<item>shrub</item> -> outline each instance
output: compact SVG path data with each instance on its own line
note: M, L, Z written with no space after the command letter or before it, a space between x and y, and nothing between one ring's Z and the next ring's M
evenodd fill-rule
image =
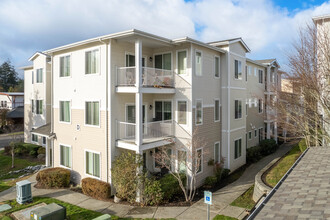
M116 189L116 196L122 199L125 199L130 202L135 202L136 195L136 191L138 184L138 179L139 177L136 172L138 168L142 166L142 160L141 156L136 154L133 152L126 151L122 153L115 159L113 167L111 171L112 173L112 178L114 186Z
M70 170L64 168L60 168L56 167L58 168L51 168L43 170L42 170L37 174L36 179L39 185L43 187L52 188L61 188L68 187L70 183Z
M218 179L217 178L216 176L208 176L207 178L206 176L204 183L206 187L208 187L212 188L216 184Z
M266 156L270 154L275 152L277 150L278 146L276 143L276 141L272 139L264 139L266 140L262 140L259 144L260 148L261 148L261 152L259 152L263 155L261 156Z
M221 174L221 179L224 179L228 177L230 172L230 170L228 169L223 169L222 173Z
M103 181L92 178L84 178L82 181L82 190L84 194L92 197L98 199L107 199L110 197L111 193L111 189L110 184Z
M160 179L160 181L162 192L164 192L164 200L168 200L172 199L174 195L180 194L182 193L182 189L180 187L179 182L174 176L170 174L166 174L165 176ZM186 182L186 176L187 175L183 174L181 175L180 175L183 183L185 186Z
M4 154L7 155L11 155L11 146L5 146L4 149Z
M303 152L307 149L307 145L305 139L301 139L298 144L300 151Z
M143 199L143 201L142 201L144 205L157 205L161 203L163 199L164 195L164 192L162 191L160 181L154 179L150 179L146 177L144 180Z
M46 150L45 147L39 147L37 153L39 154L37 155L42 154L46 154Z
M40 146L32 144L19 142L20 143L15 143L15 151L14 149L15 155L20 156L28 156L28 155L33 157L37 157L38 153L38 148L39 150Z
M259 146L253 146L255 147L251 147L247 149L246 159L248 164L254 163L258 161L262 158L261 149L261 147Z

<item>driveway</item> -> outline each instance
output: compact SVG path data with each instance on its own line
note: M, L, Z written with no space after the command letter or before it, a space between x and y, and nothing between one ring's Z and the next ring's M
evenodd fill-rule
M276 219L280 220L289 219L330 219L330 147L315 147L310 149L293 170L256 217L255 219Z
M0 135L0 149L4 148L4 147L9 145L9 143L13 140L13 136L9 134L2 134L4 135ZM20 135L16 135L16 139L21 141L22 140L24 139L24 134L18 134Z

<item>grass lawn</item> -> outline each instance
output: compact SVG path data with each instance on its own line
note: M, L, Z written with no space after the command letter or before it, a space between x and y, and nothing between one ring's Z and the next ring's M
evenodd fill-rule
M300 150L298 145L295 145L290 151L269 171L266 176L266 181L270 186L274 187L289 169L294 163L301 154L302 153Z
M15 157L14 161L15 163L15 167L11 169L12 160L11 156L4 155L4 150L0 151L0 168L1 166L0 173L0 192L5 190L9 188L14 185L15 185L15 181L4 182L5 179L16 178L22 175L21 173L19 174L13 174L9 175L8 172L10 171L19 170L24 168L28 166L32 166L44 163L36 160L35 161L28 159L22 159Z
M213 220L239 220L235 218L222 215L218 215L214 217Z
M253 197L254 185L253 185L245 192L243 194L230 204L230 205L235 206L241 207L250 210L254 207L255 203L252 198Z

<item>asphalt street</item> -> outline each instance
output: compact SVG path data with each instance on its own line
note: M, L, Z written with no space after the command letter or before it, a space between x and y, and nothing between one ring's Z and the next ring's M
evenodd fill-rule
M11 141L13 141L13 137L12 135L4 134L5 135L0 135L0 149L5 148L3 147L8 146ZM22 134L18 134L20 135L16 135L16 140L22 141L24 137L24 135Z

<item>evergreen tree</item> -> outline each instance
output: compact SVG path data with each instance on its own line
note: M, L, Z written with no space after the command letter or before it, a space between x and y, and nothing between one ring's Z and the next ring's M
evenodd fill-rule
M13 65L11 65L11 63L9 60L5 62L0 66L0 86L2 90L2 91L6 92L8 91L10 87L15 87L18 83L18 79L17 75L18 75Z

